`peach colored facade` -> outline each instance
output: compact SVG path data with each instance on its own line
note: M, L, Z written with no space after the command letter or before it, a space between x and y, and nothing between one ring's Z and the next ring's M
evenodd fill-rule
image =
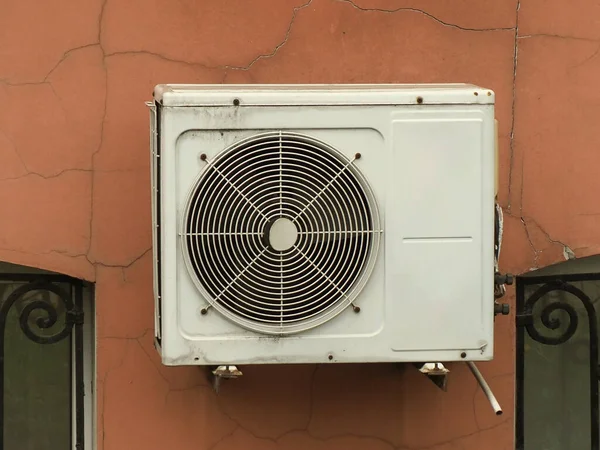
M579 257L600 252L600 205L594 194L600 191L597 115L600 98L596 86L600 70L600 7L590 0L576 2L529 0L519 6L515 0L442 2L431 0L229 0L59 0L52 2L4 0L0 19L0 198L4 214L0 226L0 260L57 271L95 282L97 317L97 448L106 450L135 449L345 449L503 450L513 448L514 317L497 317L496 360L480 366L506 412L496 418L465 365L453 364L448 393L443 393L414 369L380 365L273 367L246 368L243 379L228 383L217 397L198 368L163 368L153 348L152 266L149 175L148 112L145 104L157 83L286 83L471 82L496 91L500 138L500 201L505 210L505 236L501 269L517 273L563 260L566 245Z

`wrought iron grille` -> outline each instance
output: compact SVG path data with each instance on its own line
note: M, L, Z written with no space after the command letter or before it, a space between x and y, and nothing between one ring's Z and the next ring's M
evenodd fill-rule
M2 388L0 392L0 450L44 448L57 445L55 434L60 431L51 428L61 417L61 446L70 443L71 448L84 449L84 402L83 289L83 281L60 275L0 273L0 383ZM44 353L46 347L63 347L60 370L56 370L55 354ZM27 414L43 418L41 426L37 423L22 424L33 419ZM60 405L53 404L52 399L60 395L55 391L60 391L61 399L66 400ZM36 433L40 435L23 443L23 435ZM44 379L47 396L35 384ZM52 375L57 371L61 373L62 381L53 380ZM36 356L39 360L33 364L26 363ZM53 368L48 366L47 361L52 361ZM29 391L37 392L33 397ZM60 384L63 390L56 388Z
M516 289L516 323L517 327L516 342L517 351L516 372L516 450L559 449L600 450L599 413L598 314L596 310L597 302L600 298L600 273L517 277Z

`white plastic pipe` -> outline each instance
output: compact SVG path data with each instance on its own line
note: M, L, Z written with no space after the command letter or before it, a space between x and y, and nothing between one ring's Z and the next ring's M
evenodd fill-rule
M503 411L496 398L492 392L489 386L478 369L473 362L469 361L466 362L477 381L485 394L493 409L496 415L502 415Z

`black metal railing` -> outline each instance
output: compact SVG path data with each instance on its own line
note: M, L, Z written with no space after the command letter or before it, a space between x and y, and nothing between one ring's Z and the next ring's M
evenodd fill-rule
M44 414L51 415L57 413L56 408L70 408L60 413L70 416L70 429L64 433L71 441L71 447L84 450L84 416L83 319L83 282L69 277L57 275L11 274L0 274L3 298L0 308L0 421L0 450L11 450L17 444L7 441L6 418L6 404L7 392L5 372L7 367L6 349L15 344L7 334L7 325L16 330L17 326L10 323L16 313L20 330L30 341L43 346L50 346L68 339L63 366L70 379L68 380L71 400L63 405L47 405ZM45 377L44 364L40 361L39 367L26 369L41 371L37 379ZM16 374L26 380L28 374ZM40 436L39 440L44 440L44 436ZM26 382L20 383L27 387ZM37 387L29 386L32 390Z
M517 330L516 339L516 450L534 450L545 439L549 440L543 444L565 449L571 448L600 450L598 336L598 319L594 302L587 292L600 288L600 274L577 274L571 275L534 276L518 277L516 289L517 304L516 321ZM569 420L566 412L560 417L552 416L552 412L562 409L570 411L571 415L587 419L583 421ZM553 432L562 433L563 442L550 436ZM547 346L568 346L558 350L547 349ZM574 358L573 354L580 352L584 350L578 358ZM581 395L573 396L571 392L577 392Z

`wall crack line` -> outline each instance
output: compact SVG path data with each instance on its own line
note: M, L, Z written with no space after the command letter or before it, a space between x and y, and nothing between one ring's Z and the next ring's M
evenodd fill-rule
M251 69L254 64L263 59L268 59L273 58L288 41L290 37L294 23L300 10L302 10L310 6L314 0L311 0L299 6L294 7L291 20L289 24L284 37L282 41L276 45L272 51L268 53L261 54L255 57L245 66L225 65L210 65L198 62L193 62L172 58L153 51L143 50L129 50L106 53L104 58L121 55L130 55L137 54L153 56L168 62L184 64L193 67L197 67L210 70L233 70L246 71Z
M507 207L508 213L510 213L512 204L511 198L512 188L512 173L514 165L514 140L515 118L516 94L516 79L517 73L518 51L518 42L519 36L518 32L520 0L517 2L514 35L515 35L514 42L513 73L511 117L510 142L509 150L510 149L508 184L508 192ZM523 185L523 178L521 182Z
M145 256L152 251L152 247L150 247L143 252L128 263L124 265L120 264L110 264L104 263L97 261L91 263L95 265L95 266L99 266L107 268L119 268L124 269L132 267L135 263L142 259Z
M583 37L564 35L545 33L534 33L536 34L520 35L519 34L518 39L526 39L540 37L547 37L552 38L572 40L576 40L588 42L600 42L600 39L589 38Z
M422 9L406 7L400 7L393 9L371 8L360 7L351 0L336 0L336 1L352 5L355 9L366 12L373 12L388 13L388 14L400 12L412 12L424 15L442 25L464 31L480 32L509 31L515 30L515 27L482 28L474 28L464 27L443 21L432 14Z

